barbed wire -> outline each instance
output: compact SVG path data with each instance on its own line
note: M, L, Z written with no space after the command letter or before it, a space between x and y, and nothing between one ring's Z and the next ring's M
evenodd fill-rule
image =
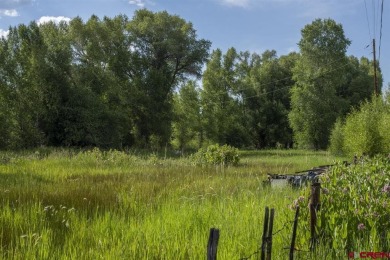
M251 258L257 254L260 253L260 250L259 250L255 252L250 255L250 256L241 258L238 260L247 260Z
M294 221L289 221L285 222L285 223L282 228L277 231L271 235L273 236L279 233L284 230L287 226L287 224L292 223L294 223Z
M294 222L294 221L289 220L291 221L287 221L283 224L282 228L273 233L272 236L276 235L288 227L288 224L290 224ZM246 260L250 259L254 256L260 253L261 251L262 250L258 250L254 252L253 253L246 257L241 258L238 260ZM270 239L270 237L265 237L266 241L269 241Z

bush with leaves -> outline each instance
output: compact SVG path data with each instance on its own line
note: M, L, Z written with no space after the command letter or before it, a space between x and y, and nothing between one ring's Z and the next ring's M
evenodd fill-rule
M390 202L390 159L384 156L380 157L379 156L372 159L367 158L355 165L347 166L341 164L333 167L330 172L321 177L321 208L318 213L318 222L317 229L319 233L320 242L327 244L331 247L336 254L340 253L344 257L346 252L357 251L363 251L369 249L378 252L390 247L390 233L386 232L390 227L390 214L389 210ZM304 191L305 194L298 199L294 201L291 208L295 208L299 205L302 210L300 218L309 220L309 209L307 206L310 190L309 188ZM306 238L310 237L310 232L308 223L304 221L302 228L306 229L305 233Z
M221 165L225 166L232 165L238 165L239 161L238 149L231 146L227 145L220 146L218 143L214 145L210 145L206 148L202 148L197 151L192 157L193 162L198 165Z
M330 137L330 149L332 153L337 154L343 153L349 156L356 154L361 155L366 154L372 156L378 154L388 154L390 151L390 136L389 132L390 106L390 102L382 99L382 97L374 97L371 101L363 103L360 108L352 111L347 117L343 125L340 120L336 122Z
M341 119L339 117L336 122L332 130L330 137L330 145L329 149L332 154L338 155L342 155L343 153L344 138L343 123Z

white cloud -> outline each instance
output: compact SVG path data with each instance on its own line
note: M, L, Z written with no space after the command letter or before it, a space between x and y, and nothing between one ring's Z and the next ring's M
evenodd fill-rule
M7 38L9 33L9 30L5 31L2 29L0 29L0 38L5 37L3 38Z
M19 16L18 12L14 9L0 9L0 16L4 16L15 17Z
M67 23L71 21L71 18L66 17L62 16L55 17L51 16L43 16L36 21L38 25L40 25L46 23L53 22L57 24L58 24L62 21L67 22Z
M250 0L222 0L222 3L229 6L246 7L248 7Z
M145 5L145 1L143 0L130 0L129 3L129 4L139 6L137 7L143 8Z

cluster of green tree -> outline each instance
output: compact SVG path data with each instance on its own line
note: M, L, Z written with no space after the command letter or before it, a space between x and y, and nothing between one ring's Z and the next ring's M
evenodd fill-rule
M174 98L177 118L174 123L174 144L180 148L200 146L204 143L225 143L238 147L243 146L260 148L281 146L288 147L294 144L302 148L323 149L328 148L330 132L337 118L343 118L363 101L370 98L374 90L373 63L366 58L357 59L356 57L346 55L346 50L350 42L345 36L341 25L330 19L326 20L317 19L302 30L302 38L299 43L300 53L292 53L278 58L275 51L266 51L261 55L242 52L238 54L233 47L224 54L219 50L214 50L203 74L202 88L197 88L194 82L184 85ZM380 73L379 82L382 82Z
M288 115L290 108L290 96L289 92L294 83L292 79L292 69L299 58L298 54L294 53L278 58L275 51L266 51L260 55L254 53L244 52L238 53L233 47L224 54L218 49L212 52L203 75L202 88L197 87L195 82L187 82L174 97L175 109L177 117L173 125L173 143L179 148L195 148L207 144L215 143L232 145L236 147L255 147L260 148L273 147L277 145L288 146L292 144L292 131L289 126Z
M58 146L94 146L120 148L125 146L160 147L170 144L179 149L198 148L211 143L227 144L239 147L291 147L294 142L299 146L320 149L327 147L331 128L338 117L345 116L352 108L371 96L373 88L372 62L365 58L346 57L346 50L350 42L345 37L341 26L332 20L316 20L302 30L302 38L299 44L300 52L278 57L275 51L266 51L262 54L239 52L232 48L225 53L218 49L209 54L210 41L198 38L192 24L177 16L162 12L154 13L147 10L138 10L132 19L122 16L100 19L94 15L85 23L78 17L67 23L53 23L21 25L10 29L9 37L0 39L0 149L28 148L41 145ZM206 64L200 88L195 78L201 77L204 64Z
M119 147L153 143L158 146L169 141L173 116L172 101L175 86L189 76L200 76L202 67L209 54L210 42L202 39L197 39L196 32L192 25L181 18L164 12L155 13L145 10L139 10L130 21L126 16L118 16L112 19L105 17L102 21L94 15L85 23L79 18L58 25L54 23L22 25L10 29L8 38L2 38L0 44L0 148L26 148L44 144L54 146L84 146Z
M341 118L337 120L331 133L330 151L336 154L345 154L350 156L357 155L368 155L372 156L376 154L388 154L390 150L390 94L388 92L385 98L379 97L375 97L370 101L364 102L358 109L354 109L343 121Z
M304 148L324 149L328 147L330 132L337 118L345 116L352 108L357 106L364 100L369 99L374 91L373 64L363 57L360 62L354 57L346 57L346 51L350 42L345 36L341 25L330 19L324 20L317 19L311 24L306 26L302 31L302 38L299 43L301 57L293 70L293 77L296 82L292 90L291 101L292 108L289 117L294 133L295 141L298 145ZM380 81L382 85L382 78L380 74Z

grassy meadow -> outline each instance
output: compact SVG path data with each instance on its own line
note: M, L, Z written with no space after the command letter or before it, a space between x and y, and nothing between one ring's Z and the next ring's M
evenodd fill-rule
M0 232L1 258L6 259L205 259L209 231L211 227L219 228L221 233L218 249L218 259L238 259L247 257L258 250L261 240L265 205L276 209L274 231L281 230L273 239L273 256L277 259L288 259L288 251L283 248L289 247L294 213L288 206L301 194L299 190L263 187L261 182L266 179L266 173L290 173L344 160L332 156L325 152L316 152L289 150L240 151L240 165L233 167L212 166L208 167L194 166L189 158L136 152L101 151L97 149L85 151L41 149L37 151L18 153L0 152ZM296 259L317 258L306 252L296 252Z

